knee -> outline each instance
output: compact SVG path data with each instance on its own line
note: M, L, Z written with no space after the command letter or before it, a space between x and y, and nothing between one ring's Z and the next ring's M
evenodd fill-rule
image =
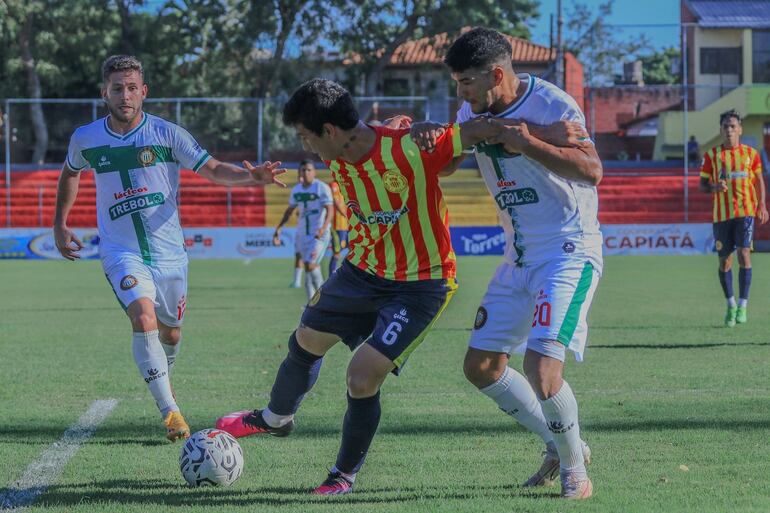
M156 317L153 313L142 311L135 314L130 317L132 327L135 332L144 332L153 331L158 329Z
M539 366L525 365L524 371L530 384L537 396L541 400L546 400L556 395L561 387L562 381L561 375L553 372L546 368Z
M347 376L347 384L348 394L353 398L363 398L370 397L376 394L379 389L380 383L375 377L363 369L362 369L352 367L348 369Z
M496 382L502 375L507 365L507 360L500 362L488 357L484 357L468 352L465 358L463 368L466 379L478 389L484 388Z
M307 272L311 272L318 268L318 265L314 263L305 263L305 269Z
M162 331L164 332L161 333L162 342L168 345L177 345L181 340L181 328L177 327L173 327Z

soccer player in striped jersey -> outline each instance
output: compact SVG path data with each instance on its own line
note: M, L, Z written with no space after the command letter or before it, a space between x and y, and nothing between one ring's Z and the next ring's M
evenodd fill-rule
M160 411L169 441L189 437L189 428L177 405L170 383L170 372L180 348L181 328L186 307L187 281L187 258L179 219L177 202L180 168L189 168L212 181L224 185L250 185L280 183L275 176L284 171L276 169L278 163L254 167L244 161L246 169L220 162L212 157L182 128L158 117L143 112L142 107L148 88L144 81L142 64L134 57L125 55L110 56L102 65L103 84L101 93L109 112L108 116L76 129L71 138L66 162L59 180L54 229L56 245L63 257L69 260L78 260L82 243L66 223L77 194L81 170L93 169L95 174L97 218L100 239L99 248L103 269L117 299L129 318L132 328L132 349L134 360Z
M450 240L447 209L438 182L439 171L461 154L463 148L493 135L500 130L481 120L448 126L431 153L420 151L410 137L409 130L367 125L360 118L350 95L340 84L316 78L298 87L283 109L283 122L296 130L305 148L317 154L328 164L346 202L351 229L348 257L321 287L305 309L298 329L289 338L289 352L279 369L266 409L232 413L217 420L217 427L239 437L263 433L286 437L293 428L293 418L304 396L317 379L324 354L341 340L355 352L347 369L347 410L342 427L342 440L336 463L326 479L313 493L325 495L348 493L364 460L380 420L380 387L389 373L398 374L442 312L455 291L456 258Z
M720 115L720 130L722 144L711 149L704 155L700 175L700 189L713 196L713 230L719 261L719 278L727 303L727 311L724 322L726 327L730 327L747 322L747 308L752 275L750 255L752 245L755 217L763 224L769 219L765 201L765 186L762 174L761 158L756 150L740 142L742 127L740 115L733 109ZM733 293L732 254L737 250L739 265L739 298L737 304Z
M460 36L449 48L445 60L457 85L457 94L463 101L456 120L484 119L505 129L497 136L476 145L475 154L481 174L495 202L506 237L505 257L491 280L476 317L463 368L469 381L527 429L539 435L547 445L541 467L523 486L551 485L560 476L564 499L586 499L592 495L593 485L584 466L590 459L590 451L580 437L577 400L562 375L567 348L581 361L587 337L587 315L602 270L602 238L597 217L598 202L596 187L602 175L602 166L593 144L575 137L587 138L582 111L568 94L547 82L529 74L516 74L512 67L512 47L504 35L488 28L476 28ZM509 356L513 352L524 352L524 377L509 365ZM413 129L421 147L426 147L423 135L436 127L415 125ZM444 173L450 172L460 163L458 158ZM566 137L557 137L559 128L566 129Z

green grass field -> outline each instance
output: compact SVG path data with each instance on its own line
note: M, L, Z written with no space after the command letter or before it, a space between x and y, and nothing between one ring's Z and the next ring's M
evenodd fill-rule
M757 254L748 325L722 329L723 303L716 275L716 257L609 257L590 317L592 330L584 364L569 363L565 374L579 398L583 435L593 449L594 498L582 504L557 500L558 488L531 492L517 486L539 466L541 444L463 380L461 364L475 310L498 258L460 259L460 292L399 378L390 378L383 388L383 419L354 494L320 499L307 494L334 462L345 405L344 372L351 353L342 345L327 356L320 379L300 410L297 430L288 439L256 438L242 440L246 471L233 487L221 489L188 489L178 470L179 444L166 443L157 410L132 361L128 323L96 263L0 261L0 489L9 485L98 398L117 398L120 404L66 466L58 480L36 501L31 511L80 512L214 511L285 512L703 512L770 511L770 384L767 379L770 356L770 256ZM218 414L265 404L278 365L285 355L287 337L297 324L305 290L291 290L289 261L192 261L184 344L173 375L178 400L193 430L211 427Z

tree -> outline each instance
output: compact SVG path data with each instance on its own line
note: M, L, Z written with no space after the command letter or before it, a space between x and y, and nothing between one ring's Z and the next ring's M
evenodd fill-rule
M680 50L675 47L670 47L660 51L656 51L650 55L639 57L643 65L643 79L646 84L676 84L680 82L680 78L678 72L681 56Z
M597 14L594 18L591 9L585 4L575 2L566 17L568 20L566 26L568 34L565 41L565 49L575 55L583 65L589 86L597 86L612 84L620 64L640 51L650 47L649 39L644 34L633 39L623 40L619 30L605 22L612 13L613 5L615 0L608 0L604 3L599 5Z
M348 24L331 29L330 35L345 51L361 56L362 66L369 76L366 87L368 96L376 94L376 82L397 48L408 40L433 36L443 32L458 33L461 27L483 25L511 35L526 38L530 35L528 21L538 16L538 2L534 0L374 0L355 1L351 0L339 6L342 19L348 20Z

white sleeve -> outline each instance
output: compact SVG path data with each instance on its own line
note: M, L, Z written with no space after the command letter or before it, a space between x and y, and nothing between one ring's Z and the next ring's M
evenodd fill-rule
M184 129L175 125L173 145L173 153L174 157L183 167L191 169L196 172L211 158L208 152L200 146L190 134Z
M328 205L333 204L333 198L332 194L331 189L326 183L321 182L321 185L319 193L320 201L322 205Z
M295 191L293 187L289 195L288 203L290 207L297 207L298 203L295 199Z
M89 166L89 162L82 156L82 149L79 140L78 133L76 130L71 137L68 148L68 151L66 161L67 166L73 171L81 171Z

